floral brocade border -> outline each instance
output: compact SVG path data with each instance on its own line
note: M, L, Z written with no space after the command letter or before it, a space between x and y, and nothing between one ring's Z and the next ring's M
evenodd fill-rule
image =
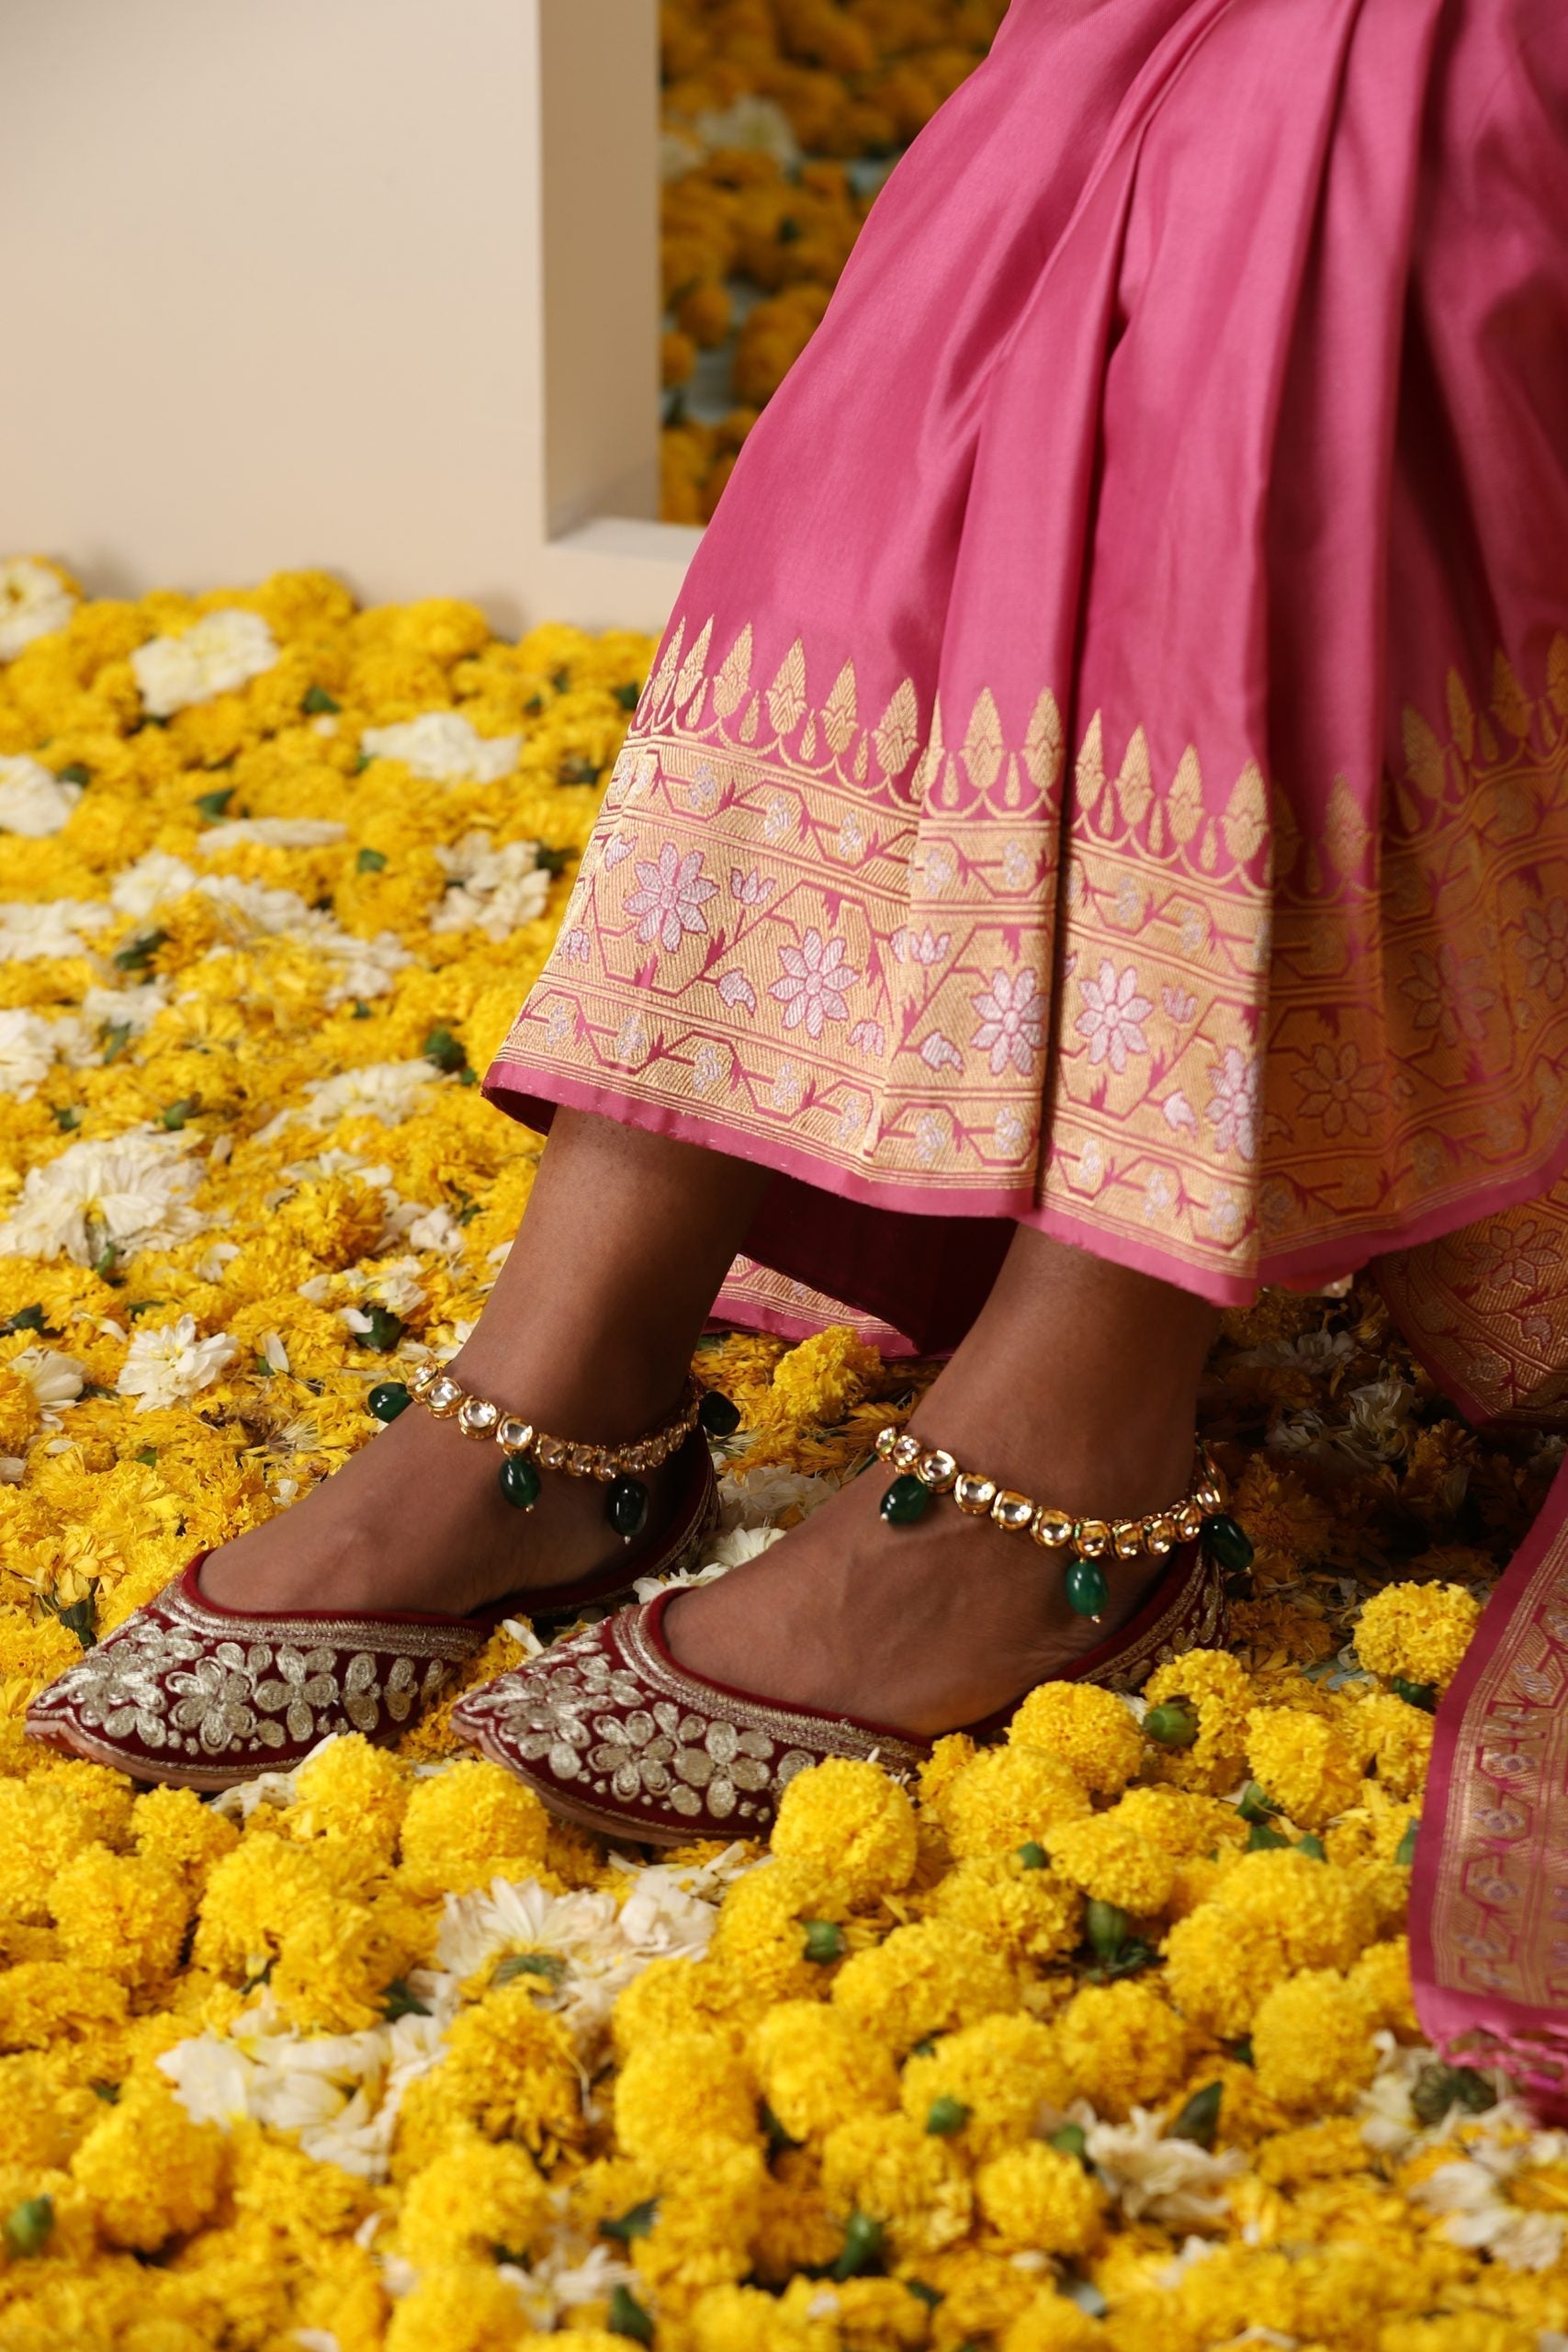
M1452 673L1443 730L1407 709L1403 771L1359 797L1342 776L1293 802L1248 762L1235 777L1206 777L1195 748L1157 774L1144 729L1113 741L1097 712L1069 763L1059 704L1047 687L1010 730L989 687L978 692L954 742L938 694L924 734L911 679L863 720L852 661L813 700L803 642L758 676L750 625L718 655L711 618L687 643L685 616L673 621L621 752L553 954L495 1060L494 1084L550 1095L552 1080L626 1100L864 1201L928 1212L1034 1217L1138 1262L1168 1262L1229 1290L1276 1270L1359 1263L1377 1247L1480 1215L1556 1174L1568 1105L1568 639L1558 638L1537 700L1500 657L1485 709Z

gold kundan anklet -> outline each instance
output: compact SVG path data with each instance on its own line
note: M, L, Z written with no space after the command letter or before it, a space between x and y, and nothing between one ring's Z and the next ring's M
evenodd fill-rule
M414 1368L404 1381L379 1384L367 1396L368 1410L384 1423L395 1419L410 1403L418 1403L439 1419L455 1419L459 1431L471 1439L494 1441L503 1454L498 1482L508 1502L524 1510L532 1510L540 1493L539 1469L558 1470L572 1477L592 1477L606 1487L606 1514L615 1531L629 1543L644 1531L650 1498L641 1474L657 1469L684 1444L697 1427L716 1437L733 1433L740 1416L729 1398L688 1376L681 1408L671 1422L616 1446L575 1441L547 1434L496 1401L467 1390L449 1372L428 1361Z
M920 1440L890 1425L878 1434L874 1452L897 1473L881 1499L881 1514L892 1526L909 1526L924 1515L934 1496L951 1494L959 1510L975 1518L987 1518L1008 1532L1029 1534L1043 1550L1066 1553L1066 1596L1074 1611L1097 1621L1109 1600L1109 1582L1100 1559L1133 1560L1145 1553L1159 1558L1180 1544L1201 1539L1223 1568L1242 1574L1253 1558L1253 1546L1238 1523L1222 1510L1224 1493L1218 1471L1204 1447L1197 1448L1195 1482L1190 1494L1165 1510L1132 1519L1104 1520L1075 1515L1004 1487L982 1474L962 1470L950 1453L927 1447Z

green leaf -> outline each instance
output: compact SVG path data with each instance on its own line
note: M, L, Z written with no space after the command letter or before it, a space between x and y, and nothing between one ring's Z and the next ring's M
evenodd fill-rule
M1213 2148L1221 2109L1224 2085L1216 2081L1196 2091L1188 2100L1168 2131L1166 2137L1190 2141L1207 2150Z
M215 822L223 818L233 797L235 788L231 785L197 797L194 804L206 820Z
M798 2147L801 2143L786 2132L774 2112L765 2100L760 2103L761 2120L768 2144L770 2160L789 2150Z
M1251 1826L1245 1851L1288 1849L1292 1842L1289 1838L1275 1829L1266 1821L1255 1821Z
M360 847L356 854L355 868L358 873L372 873L383 871L389 863L387 854L369 845Z
M42 2251L52 2232L54 2218L53 2199L47 2194L24 2200L12 2210L4 2225L3 2235L6 2247L12 2259L20 2259L36 2256Z
M24 1330L30 1330L41 1334L46 1329L41 1303L35 1303L28 1306L17 1310L6 1319L0 1329L8 1335Z
M944 2094L932 2100L928 2109L925 2129L928 2134L935 2136L948 2136L961 2130L970 2118L972 2109L961 2101Z
M642 688L637 682L624 682L612 689L615 699L627 711L634 711L640 698Z
M1237 2063L1249 2066L1255 2065L1255 2057L1251 2037L1243 2037L1225 2045L1228 2054Z
M1411 2091L1411 2106L1424 2128L1433 2128L1456 2105L1470 2113L1483 2113L1496 2104L1496 2092L1486 2077L1474 2070L1436 2063L1422 2069Z
M543 698L536 694L528 698L522 706L523 714L527 717L536 717L542 714L544 707Z
M313 683L306 691L301 705L302 711L310 716L337 713L342 706L325 690Z
M1435 1684L1412 1681L1401 1677L1394 1677L1390 1679L1390 1691L1411 1705L1427 1713L1435 1713L1438 1702L1438 1694Z
M467 1087L476 1086L479 1083L479 1075L471 1067L466 1066L457 1073L457 1082L461 1085Z
M558 878L565 870L574 854L571 850L537 842L535 845L536 867Z
M536 1951L507 1956L499 1962L492 1975L491 1984L499 1986L513 1981L521 1976L533 1976L547 1980L552 1986L558 1985L567 1972L567 1962L558 1955Z
M1295 1842L1295 1850L1312 1859L1325 1862L1327 1858L1325 1849L1321 1839L1314 1833L1309 1832Z
M1141 1973L1155 1964L1158 1955L1153 1947L1139 1939L1130 1939L1100 1967L1091 1973L1096 1981L1111 1982Z
M1025 1870L1036 1870L1048 1866L1049 1857L1043 1847L1034 1840L1028 1840L1016 1850L1016 1857Z
M563 761L558 773L557 781L558 785L568 786L595 786L603 771L602 764L579 756L571 756Z
M1269 1798L1256 1781L1248 1781L1237 1803L1237 1810L1242 1819L1253 1824L1265 1822L1280 1812L1281 1808Z
M159 1458L157 1447L148 1446L136 1453L132 1458L139 1464L148 1466L155 1466Z
M351 773L356 775L364 773L372 763L370 755L361 751L356 757Z
M93 1264L93 1272L107 1283L115 1279L114 1271L118 1247L111 1240L106 1246Z
M132 1023L128 1023L107 1024L102 1032L105 1050L102 1058L104 1066L109 1066L118 1057L130 1042L133 1034Z
M181 1131L189 1119L198 1114L200 1108L200 1096L191 1095L175 1101L164 1108L160 1114L161 1123L168 1131Z
M59 1622L75 1634L84 1651L96 1645L95 1615L94 1600L89 1597L58 1611Z
M1408 1866L1413 1864L1415 1859L1416 1838L1419 1826L1419 1816L1411 1816L1393 1856L1395 1863Z
M654 2198L635 2205L618 2218L603 2220L599 2225L599 2235L627 2244L650 2234L657 2217L659 2199Z
M396 1347L404 1331L405 1326L402 1317L378 1304L368 1310L371 1329L359 1336L361 1345L376 1351L389 1352Z
M152 1297L130 1302L126 1308L128 1315L133 1318L170 1302L161 1297Z
M353 1012L351 1017L357 1021L372 1018L372 1009L366 1001L355 999L354 1002Z
M256 1376L266 1378L274 1377L274 1368L265 1354L258 1350L254 1356L254 1370Z
M845 1938L839 1925L831 1921L817 1919L805 1919L800 1923L804 1932L804 1951L807 1959L816 1963L826 1965L842 1957L847 1948Z
M95 2080L89 2086L96 2097L110 2106L118 2104L120 2097L120 2086L113 2081Z
M429 1032L421 1049L422 1054L444 1072L450 1074L461 1071L468 1064L466 1049L446 1026L436 1026Z
M852 2213L846 2225L841 2251L827 2275L840 2282L870 2272L880 2265L883 2250L884 2235L882 2224L857 2211Z
M919 2278L906 2278L903 2282L908 2291L930 2309L936 2309L944 2300L942 2293Z
M801 223L792 216L784 215L779 220L775 229L775 241L787 244L800 241L805 232Z
M91 780L91 772L87 766L79 762L72 762L57 772L59 781L85 787Z
M411 1990L404 1980L397 1977L387 1987L383 2004L383 2017L389 2023L409 2015L428 2016L433 2013Z
M1120 1907L1095 1898L1088 1904L1085 1915L1085 1933L1091 1949L1102 1959L1110 1960L1118 1951L1126 1939L1130 1922L1128 1914Z
M550 673L550 684L558 695L570 690L571 677L570 666L562 665Z
M1200 1724L1197 1709L1184 1694L1176 1694L1161 1704L1149 1709L1144 1719L1143 1729L1149 1737L1164 1747L1179 1749L1192 1746L1199 1736Z
M128 971L144 970L152 956L160 946L167 942L171 934L164 929L155 928L117 952L112 960L116 967Z
M1087 2166L1089 2162L1087 2146L1087 2133L1084 2127L1075 2122L1066 2122L1049 2137L1048 2144L1060 2153L1073 2157Z
M74 1131L80 1126L83 1114L78 1107L71 1105L56 1105L52 1113L59 1128L67 1133Z
M611 2297L606 2316L608 2332L650 2346L654 2339L654 2325L650 2315L635 2299L624 2285L616 2285Z

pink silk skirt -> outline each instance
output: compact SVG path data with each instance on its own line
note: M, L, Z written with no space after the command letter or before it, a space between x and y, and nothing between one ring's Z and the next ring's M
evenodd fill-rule
M1568 10L1560 0L1014 0L988 58L930 121L880 193L819 329L750 435L690 569L620 754L551 958L484 1080L489 1099L536 1127L566 1103L764 1164L777 1171L720 1307L788 1333L855 1311L885 1346L940 1350L963 1337L1019 1221L1229 1304L1272 1280L1310 1287L1395 1251L1406 1289L1477 1344L1450 1378L1459 1396L1519 1391L1568 1363L1568 1267L1542 1310L1488 1288L1486 1248L1426 1271L1461 1227L1501 1233L1568 1170ZM1500 2052L1568 2115L1568 1472L1443 1706L1412 1898L1417 2002L1428 2031L1452 2050Z

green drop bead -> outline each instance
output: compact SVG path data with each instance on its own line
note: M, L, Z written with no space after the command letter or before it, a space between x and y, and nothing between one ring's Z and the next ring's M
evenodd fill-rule
M896 1477L884 1495L880 1506L881 1515L892 1525L912 1524L923 1516L931 1503L931 1489L913 1475L906 1474Z
M522 1510L531 1509L537 1498L540 1489L539 1474L534 1463L525 1453L513 1453L506 1458L499 1475L500 1487L508 1502Z
M1097 1561L1076 1557L1068 1565L1066 1576L1066 1592L1069 1606L1077 1613L1089 1618L1101 1614L1109 1600L1109 1583L1104 1570Z
M606 1491L606 1514L615 1532L626 1541L631 1541L642 1532L648 1521L649 1502L648 1487L638 1478L623 1476L612 1480Z
M1201 1532L1202 1540L1210 1553L1224 1569L1232 1574L1239 1574L1250 1567L1254 1557L1254 1546L1245 1532L1233 1517L1223 1513L1210 1516L1203 1521Z
M379 1420L388 1424L395 1419L412 1402L410 1391L404 1384L396 1382L381 1383L371 1389L367 1399L368 1409Z
M709 1389L704 1393L698 1407L698 1423L708 1435L723 1438L729 1436L739 1428L741 1416L739 1408L730 1398L718 1390Z

